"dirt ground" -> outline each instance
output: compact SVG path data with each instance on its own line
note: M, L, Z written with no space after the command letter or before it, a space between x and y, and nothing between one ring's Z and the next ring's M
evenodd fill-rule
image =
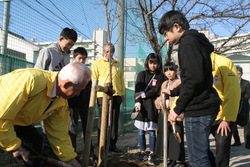
M110 152L108 155L107 163L107 167L147 167L151 166L147 164L147 161L143 163L138 161L138 157L139 147L137 139L137 129L136 131L135 129L122 135L118 138L118 141L117 146L123 151L120 153L116 153ZM238 127L239 132L242 144L241 146L231 147L230 166L231 167L249 167L250 165L250 149L246 149L245 146L243 135L243 129L242 127ZM214 153L215 151L215 143L214 139L211 135L210 137L210 143L211 149ZM156 163L155 167L163 167L163 159L158 157ZM232 143L234 142L232 139Z
M139 147L137 139L137 130L134 129L120 136L119 136L117 145L121 150L122 148L122 152L119 153L109 152L107 159L107 167L147 167L151 166L147 164L147 161L143 163L138 161L138 157ZM231 147L230 167L249 167L250 165L250 149L245 149L245 144L243 138L243 129L244 128L240 127L238 128L241 139L242 144L241 146ZM0 155L0 167L21 167L25 166L21 163L18 164L16 163L10 158L10 154L1 152ZM82 156L83 151L79 150L83 148L83 146L82 137L79 134L78 143L79 148L78 153L79 151L79 157L83 157ZM210 135L210 141L211 149L214 153L215 149L215 144L214 139ZM156 167L163 167L163 160L162 158L158 158L156 162ZM98 155L96 146L95 149L95 153ZM89 165L89 167L92 167L96 165L94 165Z

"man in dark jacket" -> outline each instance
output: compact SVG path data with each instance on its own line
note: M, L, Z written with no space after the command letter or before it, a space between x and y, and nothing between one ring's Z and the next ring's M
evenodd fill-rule
M243 72L243 71L242 67L236 66L240 83L241 91L241 97L244 98L245 101L247 101L247 103L246 107L249 111L249 105L248 101L250 97L250 85L249 81L242 78ZM248 121L247 125L244 126L244 132L245 148L246 148L250 149L250 124ZM232 143L232 146L237 146L241 145L241 144L238 132L237 125L238 124L235 124L233 130L233 136L235 141L233 145Z
M187 144L187 149L189 162L192 167L210 167L211 165L208 155L208 148L210 129L213 122L219 110L220 100L216 91L213 87L212 67L210 55L214 48L213 46L204 35L195 30L189 30L189 23L183 14L177 11L170 11L165 13L160 20L158 27L160 33L163 34L168 42L175 45L179 44L178 52L178 56L180 68L180 72L181 84L173 90L166 89L161 92L166 93L172 96L180 96L176 102L176 106L173 110L175 111L170 113L168 119L171 122L176 122L177 116L184 112L185 120L185 125Z

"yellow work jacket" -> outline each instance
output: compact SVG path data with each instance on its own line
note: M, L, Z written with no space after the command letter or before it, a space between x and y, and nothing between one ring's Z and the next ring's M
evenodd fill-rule
M93 62L90 69L91 69L91 72L92 80L94 79L98 79L98 85L103 86L104 86L105 83L109 83L110 81L110 72L109 63L105 58L101 57ZM114 92L113 96L124 96L125 94L124 78L123 71L121 64L116 60L113 59L112 64L112 82L113 90L115 90L115 94ZM103 97L103 93L101 92L97 92L97 97Z
M223 56L213 53L211 53L212 68L213 80L213 86L217 91L219 96L222 101L222 103L220 107L220 110L217 116L216 120L220 120L227 121L235 122L238 113L239 107L240 98L241 90L238 76L237 75L237 70L235 66L231 60Z
M17 137L13 127L15 125L24 126L28 126L41 121L44 120L44 125L46 132L46 134L54 152L61 161L69 161L77 156L72 146L70 138L68 134L69 122L69 113L67 100L60 97L55 98L52 104L52 92L57 76L58 72L53 72L36 69L19 69L0 77L0 142L0 148L6 151L11 151L17 149L21 144L21 140Z

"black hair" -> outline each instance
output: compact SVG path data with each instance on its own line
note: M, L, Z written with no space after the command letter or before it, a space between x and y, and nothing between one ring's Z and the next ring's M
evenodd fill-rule
M164 72L168 71L166 70L177 71L178 67L178 65L177 65L173 62L166 62L168 63L164 64Z
M85 55L87 59L88 55L87 50L83 47L77 47L75 50L74 48L73 55L74 58L79 54Z
M105 45L103 49L104 52L106 50L104 49L108 46L109 46L111 51L115 52L115 48L113 44L112 43L109 43L105 44Z
M181 12L173 10L166 12L161 18L158 24L158 30L160 34L163 34L165 30L166 31L171 31L175 23L179 24L182 28L182 29L186 30L190 28L189 24L186 18Z
M241 72L243 75L243 71L242 67L238 66L236 66L237 71Z
M150 53L147 57L144 64L144 68L148 71L150 71L148 64L148 62L155 63L159 64L158 65L156 70L155 73L161 73L162 71L162 61L160 56L154 53Z
M75 43L77 40L77 34L75 30L73 29L67 28L67 27L63 29L60 35L61 36L65 38L65 39L69 39L74 41Z

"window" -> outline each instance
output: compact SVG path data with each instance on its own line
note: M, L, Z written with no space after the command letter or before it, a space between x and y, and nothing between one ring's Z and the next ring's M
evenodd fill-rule
M135 81L128 81L128 87L134 87L135 85Z
M125 66L124 68L124 72L135 72L135 66Z

